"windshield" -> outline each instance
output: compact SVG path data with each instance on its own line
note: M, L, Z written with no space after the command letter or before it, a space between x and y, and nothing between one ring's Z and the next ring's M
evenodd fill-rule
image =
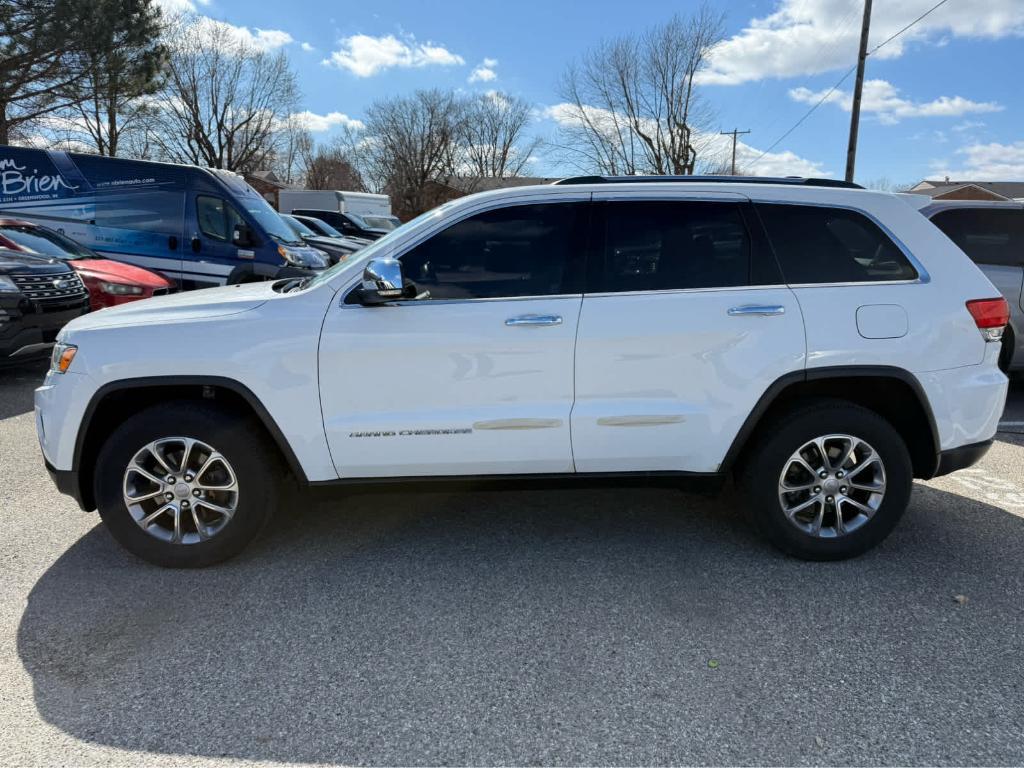
M308 227L303 223L291 215L281 214L282 218L287 222L296 233L301 236L315 237L318 234Z
M345 237L342 233L333 227L329 223L318 218L312 217L310 218L315 218L316 224L323 232L326 236L341 238Z
M7 224L0 226L0 235L12 241L22 248L36 254L59 258L66 261L97 258L96 254L72 240L55 231L36 226Z
M255 195L246 195L235 199L238 203L242 204L247 212L272 239L280 243L295 245L303 243L292 227L262 198Z
M365 221L370 227L390 231L394 229L398 226L395 219L391 217L367 215L363 217Z
M305 287L313 287L329 281L340 272L377 255L388 247L397 237L418 227L441 215L456 202L452 201L428 211L401 225L384 236L358 251L350 259L341 261L311 278Z

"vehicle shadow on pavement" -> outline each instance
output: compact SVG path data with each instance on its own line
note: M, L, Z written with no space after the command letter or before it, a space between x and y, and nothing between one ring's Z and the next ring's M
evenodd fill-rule
M34 388L42 383L47 371L48 361L29 361L16 366L10 365L0 368L0 420L32 411L34 407Z
M1022 680L1024 520L996 507L919 484L904 522L881 547L855 561L813 565L778 555L754 537L725 497L717 501L668 489L627 489L363 494L316 502L302 514L282 515L270 533L237 560L202 572L175 572L146 565L121 551L99 525L76 543L34 586L18 630L18 653L34 684L36 706L48 722L79 739L126 749L192 756L377 765L465 764L864 763L935 764L1018 763L1024 753Z

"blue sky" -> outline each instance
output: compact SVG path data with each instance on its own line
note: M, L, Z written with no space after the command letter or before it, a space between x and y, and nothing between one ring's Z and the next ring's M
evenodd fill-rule
M327 138L346 120L360 120L373 99L430 87L457 88L470 92L496 89L521 96L536 105L536 133L551 136L557 131L557 80L567 63L604 38L637 31L697 7L696 1L522 0L512 3L459 0L350 2L346 0L295 0L289 3L253 3L249 0L165 0L164 5L188 8L230 24L265 48L286 50L300 79L310 123L318 138ZM946 4L869 58L857 172L861 182L886 178L897 184L926 177L1024 178L1024 111L1018 74L1024 70L1024 0L947 0ZM711 129L751 129L739 157L751 172L843 174L849 118L848 99L852 76L801 125L756 164L749 164L796 122L854 62L863 0L739 0L714 3L726 16L727 39L714 56L702 87L717 116ZM875 0L872 47L936 4L936 0ZM543 155L532 167L538 176L562 170Z

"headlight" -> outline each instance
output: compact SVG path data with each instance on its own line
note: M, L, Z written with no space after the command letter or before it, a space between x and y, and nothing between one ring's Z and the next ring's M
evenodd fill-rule
M112 295L143 295L144 289L139 286L126 284L107 282L99 282L100 291Z
M58 342L54 347L52 352L50 368L52 372L63 374L68 370L77 352L77 346L69 344Z
M320 252L310 248L300 251L292 250L282 245L278 247L278 254L290 264L297 266L320 268L326 267L328 262L324 254Z
M20 290L16 284L9 278L4 276L0 276L0 293L19 293Z

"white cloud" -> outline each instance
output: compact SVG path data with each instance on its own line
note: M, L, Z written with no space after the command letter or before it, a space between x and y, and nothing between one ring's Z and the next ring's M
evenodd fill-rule
M815 74L847 67L856 59L860 30L862 3L849 0L780 0L775 11L766 17L752 19L746 28L724 42L712 52L709 69L700 75L700 81L711 84L732 85L774 77L778 78ZM1019 0L977 0L973 2L948 2L875 54L879 58L898 58L913 41L932 40L939 45L949 37L994 38L1024 35L1024 3ZM869 45L878 45L934 5L936 0L903 0L874 4Z
M250 28L243 26L238 26L204 16L200 16L195 20L199 30L204 31L214 40L222 41L226 45L234 44L242 45L265 51L272 51L294 42L293 36L282 30Z
M489 82L498 78L495 69L498 64L498 60L491 58L485 58L478 66L473 69L468 79L468 83L481 82Z
M744 142L737 142L736 151L737 170L748 175L759 176L806 176L819 177L832 175L819 162L804 158L788 150L766 153ZM717 133L695 132L694 144L699 147L700 159L731 159L732 139ZM579 124L579 117L574 105L561 102L538 111L538 118L551 120L563 126ZM612 133L623 128L624 124L621 118L617 120L615 114L601 108L586 106L584 110L588 121L600 130Z
M336 127L344 127L356 130L361 130L366 126L360 120L352 118L341 112L330 112L322 116L307 110L292 114L290 118L300 123L303 127L312 132L324 132Z
M314 46L308 42L301 42L301 49L305 52L312 52L316 50Z
M882 123L893 124L904 118L921 117L956 117L971 113L984 113L1001 111L1003 107L995 102L978 102L959 96L943 96L927 102L914 102L901 96L898 89L887 81L878 79L864 81L861 107L862 113L876 113ZM803 87L789 90L790 97L799 102L817 104L823 97L826 103L836 104L846 111L851 111L852 93L840 90L815 92Z
M410 35L400 39L392 35L377 37L360 34L341 39L339 50L333 51L323 64L347 70L359 77L369 77L391 68L415 68L435 65L440 66L461 65L465 63L463 58L442 46L430 42L419 43Z
M1011 144L1004 144L996 142L971 144L956 151L957 159L950 161L937 161L932 163L933 177L948 177L955 180L968 180L991 181L1024 180L1024 141L1018 141Z
M156 4L167 14L172 16L183 13L195 13L197 10L197 3L192 0L156 0ZM198 0L198 5L208 5L211 0Z
M952 129L954 132L961 133L969 131L972 131L986 127L987 124L983 121L966 120L953 126Z

